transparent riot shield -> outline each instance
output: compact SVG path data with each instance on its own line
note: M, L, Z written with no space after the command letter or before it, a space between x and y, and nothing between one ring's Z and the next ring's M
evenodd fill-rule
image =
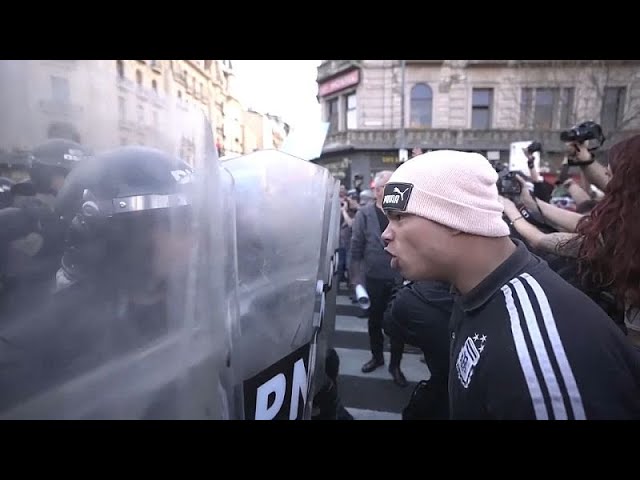
M205 104L187 104L171 92L173 72L169 61L153 68L141 61L0 61L1 153L28 157L29 180L12 189L14 214L0 217L14 223L15 239L2 237L0 258L26 258L25 264L0 262L0 419L224 419L237 417L233 394L234 337L237 331L235 224L232 178L221 169Z
M309 419L308 405L310 382L314 369L310 363L315 355L316 307L323 294L322 284L317 281L323 276L328 225L327 200L335 184L326 169L276 150L264 150L225 161L223 165L232 175L235 183L240 315L240 335L235 347L239 397L244 407L243 419Z
M337 244L339 232L339 185L327 171L329 187L327 191L323 229L323 242L321 252L318 285L320 296L317 301L314 316L313 355L310 360L310 368L313 373L310 377L309 411L314 412L313 403L317 400L316 395L328 386L325 365L328 350L331 346L331 342L335 326L335 310L338 284L334 282L337 271Z

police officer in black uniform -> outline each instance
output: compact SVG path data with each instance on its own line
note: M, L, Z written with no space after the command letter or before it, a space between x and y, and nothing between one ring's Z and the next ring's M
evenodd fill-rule
M146 371L143 364L118 378L130 388L127 375L141 375L138 396L143 396L133 415L130 403L118 413L118 398L95 407L87 413L93 418L108 418L132 415L136 418L180 418L179 382L169 373L181 359L171 352L178 347L167 343L188 316L184 309L207 308L198 304L198 295L188 290L191 254L195 249L192 170L185 163L161 151L145 147L121 147L84 162L69 176L57 199L56 211L68 226L66 245L56 280L56 291L51 301L34 315L4 329L4 333L15 349L3 353L11 357L15 366L3 375L0 399L0 411L27 405L34 392L54 392L79 378L90 378L112 365L118 365L122 358L147 351L133 365L155 355L164 344L168 353L152 363L153 368ZM70 407L57 408L54 399L29 410L17 410L16 417L63 417L68 409L71 416L82 415L82 409L71 411L72 402L81 400L70 395ZM153 382L148 391L144 391L144 381ZM167 374L166 380L154 377ZM127 391L115 392L126 397Z
M50 139L33 149L30 156L30 180L12 185L7 200L9 210L2 215L2 227L5 233L2 237L0 247L2 251L0 265L2 280L2 295L0 299L0 311L6 316L47 294L50 289L55 273L59 266L64 246L65 227L54 210L55 199L67 176L77 164L89 158L90 152L78 143L64 139Z

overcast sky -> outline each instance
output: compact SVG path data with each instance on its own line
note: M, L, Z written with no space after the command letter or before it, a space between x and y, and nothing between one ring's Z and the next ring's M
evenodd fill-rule
M280 116L293 127L320 122L320 108L316 98L317 90L316 77L319 60L231 60L236 77L236 83L237 95L245 108L251 108L262 113L270 113Z

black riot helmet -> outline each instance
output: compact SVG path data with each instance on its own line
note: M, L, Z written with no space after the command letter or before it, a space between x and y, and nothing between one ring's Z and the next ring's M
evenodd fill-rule
M55 176L66 177L71 170L81 162L89 158L90 152L84 147L78 143L67 139L50 139L36 147L31 151L30 162L31 162L30 175L33 183L37 191L43 193L56 193L51 191L51 179Z
M127 146L103 153L80 164L71 172L56 199L56 212L68 227L67 243L62 261L62 270L68 279L75 280L91 277L116 282L123 287L136 287L150 275L154 258L152 237L158 229L179 234L188 233L192 217L191 210L193 172L186 163L161 151L147 147Z

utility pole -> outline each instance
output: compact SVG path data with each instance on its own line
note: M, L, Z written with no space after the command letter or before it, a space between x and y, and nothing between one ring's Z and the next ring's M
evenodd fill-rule
M399 158L401 163L407 159L406 143L405 128L405 88L406 60L400 60L401 72L401 90L400 88L401 106L400 132L399 145Z

